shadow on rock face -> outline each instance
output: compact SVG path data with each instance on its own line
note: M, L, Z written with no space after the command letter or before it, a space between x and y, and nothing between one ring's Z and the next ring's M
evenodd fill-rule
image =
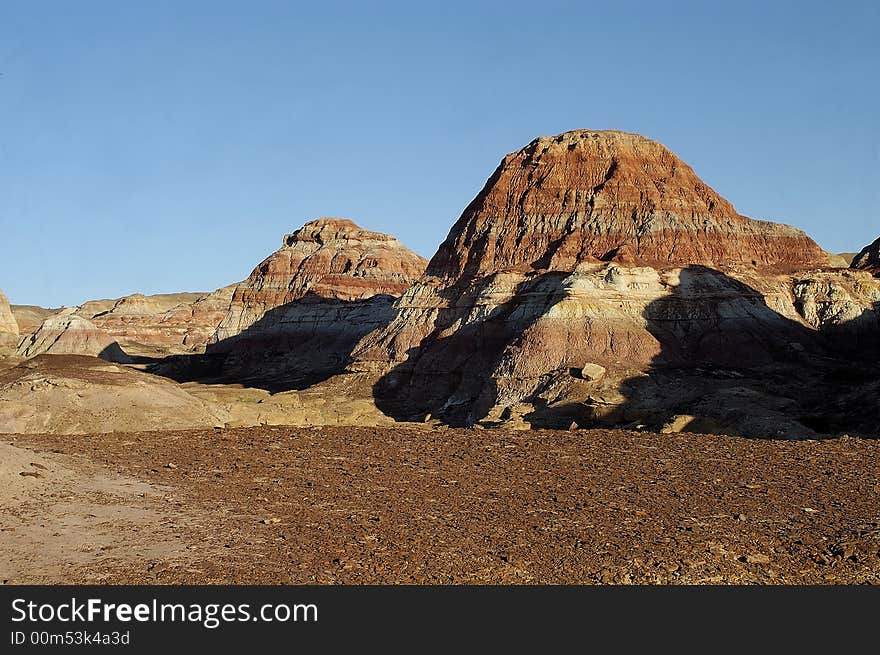
M565 296L563 273L544 273L521 282L509 299L481 317L467 314L478 311L467 300L458 304L457 289L444 290L447 307L441 311L430 334L374 386L374 400L382 412L398 421L435 419L450 425L465 426L480 422L491 425L539 428L598 427L634 427L671 432L687 431L767 438L798 439L841 434L880 435L880 360L880 306L822 332L774 311L759 291L716 270L702 266L682 268L670 293L647 303L643 312L642 338L653 343L657 353L642 373L621 380L616 391L623 401L604 408L581 400L548 402L540 393L540 377L522 403L527 409L518 414L496 408L509 381L499 375L501 358L528 349L529 357L541 356L543 344L527 344L529 329ZM546 370L548 386L554 376L580 377L579 369ZM468 294L478 294L489 278ZM577 343L562 346L577 349Z
M374 397L379 410L399 421L421 421L430 415L454 426L467 426L485 417L494 404L496 394L490 374L496 367L505 350L513 344L532 323L546 313L563 295L562 281L567 277L566 273L547 272L524 280L518 285L508 301L497 305L487 315L463 320L472 312L480 313L480 309L460 302L463 291L453 286L440 293L448 303L435 320L432 332L415 348L409 349L407 361L396 366L374 385ZM465 293L469 296L478 296L493 283L491 275Z
M624 379L619 390L626 399L611 418L621 424L634 424L665 432L695 432L764 438L801 439L844 434L880 437L880 407L878 403L880 330L877 306L851 321L820 332L771 310L760 292L711 268L692 266L682 270L679 284L670 295L650 303L645 310L646 326L662 348L645 375Z
M301 299L270 309L262 317L239 334L209 345L205 354L169 356L151 366L149 372L181 382L193 382L235 384L277 392L303 389L323 381L341 372L349 362L352 349L366 333L385 326L392 316L393 295L376 295L365 300L349 301L326 298L310 292Z
M153 358L131 355L125 352L118 342L114 341L105 347L96 357L109 362L124 364L151 364L157 361Z

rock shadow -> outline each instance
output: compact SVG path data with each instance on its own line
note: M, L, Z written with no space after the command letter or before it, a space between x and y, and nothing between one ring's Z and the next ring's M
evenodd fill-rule
M854 319L818 331L773 309L760 291L717 270L696 265L683 268L670 294L648 303L643 312L646 328L660 347L645 374L624 379L618 388L625 401L610 410L579 401L549 403L541 398L543 379L536 379L534 392L523 400L535 409L517 417L507 409L487 422L487 414L504 393L494 376L504 355L516 351L525 332L566 294L562 283L569 273L545 272L521 282L508 300L482 316L472 300L494 282L491 277L464 292L454 288L442 292L447 306L439 312L431 333L407 353L408 357L377 381L373 389L375 404L385 414L399 421L438 420L451 426L469 426L479 421L503 426L511 417L532 428L607 427L696 432L782 439L815 438L826 435L880 436L880 302ZM564 375L577 378L578 370L545 371L547 388Z
M441 309L430 334L407 352L407 359L380 378L373 386L374 400L380 411L398 421L424 421L432 417L452 426L470 426L483 417L493 404L489 398L494 398L494 382L490 376L507 348L531 325L562 297L562 281L570 275L563 272L545 272L533 276L519 283L507 301L496 306L484 316L470 299L478 297L494 284L496 276L489 276L471 288L452 287L440 292L447 304Z
M269 310L258 320L240 333L208 345L205 354L168 356L150 366L147 371L181 382L197 382L209 384L235 384L277 392L305 389L342 372L349 362L352 350L362 337L370 331L386 326L393 316L392 305L396 298L389 295L376 295L364 300L349 301L326 298L310 292L302 298Z
M98 353L97 357L103 360L114 363L130 365L145 364L153 364L157 359L149 357L134 355L127 353L117 341L113 341L104 348Z
M670 295L650 302L644 313L647 328L661 347L645 375L624 380L620 390L627 400L610 419L618 424L657 430L728 434L758 438L800 439L847 434L871 437L880 436L880 359L880 302L854 319L818 331L769 307L762 293L714 269L694 265L681 270L680 281Z

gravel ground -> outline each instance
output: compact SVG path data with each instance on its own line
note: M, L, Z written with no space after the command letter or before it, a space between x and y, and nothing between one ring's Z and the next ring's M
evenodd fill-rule
M8 441L47 457L64 457L69 470L79 460L92 477L96 468L160 491L137 496L139 514L161 514L165 542L182 544L159 555L149 549L152 530L132 531L130 521L118 526L115 538L126 547L97 549L92 560L71 562L52 576L35 566L9 582L120 583L243 583L631 584L829 584L880 583L880 440L843 439L805 442L762 441L723 436L637 433L612 430L540 431L408 428L262 428L69 436L13 435ZM50 521L54 499L44 492L17 508L1 509L7 526L13 510L19 522Z

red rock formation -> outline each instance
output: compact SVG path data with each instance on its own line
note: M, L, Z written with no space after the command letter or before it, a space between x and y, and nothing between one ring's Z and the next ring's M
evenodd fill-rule
M507 157L454 226L421 279L400 297L388 325L365 336L354 350L348 373L377 378L373 387L379 408L395 418L411 420L430 416L453 424L529 422L533 425L582 424L608 416L616 420L664 422L664 413L700 399L720 383L697 375L697 384L683 383L679 374L670 374L670 385L651 375L655 368L749 368L786 367L800 355L825 352L824 327L863 335L877 328L873 305L880 295L871 277L851 271L830 272L828 256L806 235L792 227L746 218L698 178L692 169L658 143L628 133L579 131L537 140ZM779 400L765 390L736 388L727 396L700 410L728 425L727 402L749 406L760 419L742 429L751 435L803 437L813 433L779 408L798 405L796 399ZM804 382L792 377L795 396Z
M749 219L737 213L733 206L697 177L692 169L664 146L641 136L613 131L600 132L582 130L536 139L523 149L506 156L478 196L468 206L428 266L428 274L448 279L473 278L505 269L572 271L580 261L613 260L623 264L662 267L698 264L716 267L729 264L753 266L774 270L792 270L828 266L828 255L803 232L785 225Z
M193 307L211 295L194 293L162 294L146 296L136 293L114 301L111 307L103 309L103 301L91 301L80 307L77 314L91 321L95 327L117 341L127 353L141 355L157 355L191 350L199 344L186 344L187 331L196 323L207 321L204 337L200 345L204 346L222 316L217 314L201 317L194 315ZM228 307L228 297L222 312Z
M259 264L247 279L236 288L229 310L217 330L216 341L233 337L262 319L270 310L310 296L318 298L348 302L365 300L375 296L398 296L423 273L427 260L408 249L392 236L362 229L350 220L337 218L322 218L306 223L302 228L284 237L282 247Z
M870 271L876 275L880 276L880 236L878 239L860 251L853 260L851 266L852 268Z

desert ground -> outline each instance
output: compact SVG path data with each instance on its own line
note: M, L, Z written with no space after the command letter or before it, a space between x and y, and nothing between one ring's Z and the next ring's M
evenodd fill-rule
M880 582L880 441L849 438L814 441L777 441L681 433L660 434L614 430L549 430L461 429L422 427L270 427L77 435L4 435L0 450L3 496L0 505L0 578L4 584L47 583L317 583L321 584L402 583L831 584Z

